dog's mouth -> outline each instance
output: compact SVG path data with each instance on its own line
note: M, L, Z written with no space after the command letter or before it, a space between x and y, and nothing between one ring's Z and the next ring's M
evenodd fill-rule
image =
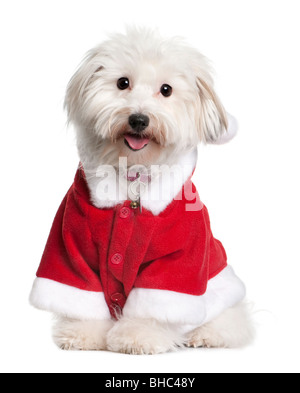
M150 141L150 137L134 134L133 134L128 133L124 135L124 142L127 147L133 151L139 151L143 149L148 145Z

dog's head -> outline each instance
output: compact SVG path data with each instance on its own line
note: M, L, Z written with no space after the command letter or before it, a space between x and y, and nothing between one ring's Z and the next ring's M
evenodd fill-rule
M156 33L146 30L131 29L124 35L117 35L90 51L70 82L67 91L65 104L67 109L70 122L74 123L78 134L78 146L82 161L106 162L115 165L121 156L127 157L130 165L141 163L145 165L166 161L166 155L194 147L200 142L213 142L218 140L227 127L227 117L222 105L214 90L209 64L206 58L197 51L191 48L178 38L164 40Z

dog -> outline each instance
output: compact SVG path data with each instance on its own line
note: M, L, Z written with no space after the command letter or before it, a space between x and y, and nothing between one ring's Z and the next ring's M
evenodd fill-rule
M104 350L132 354L158 354L184 347L240 347L249 343L254 333L245 301L245 286L228 263L224 247L212 234L208 213L191 180L197 161L197 147L199 143L224 143L234 136L237 126L234 118L227 114L214 89L210 63L206 58L180 38L163 39L158 32L147 29L130 28L125 34L115 34L89 52L68 85L65 102L69 122L75 126L80 163L74 182L63 201L55 218L30 296L30 303L37 308L53 312L56 316L53 332L54 341L60 348L68 350Z

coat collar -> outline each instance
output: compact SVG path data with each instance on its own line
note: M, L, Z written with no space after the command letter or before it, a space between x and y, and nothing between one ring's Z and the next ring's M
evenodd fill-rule
M166 209L167 207L181 191L184 184L192 175L196 165L197 159L197 148L179 156L176 164L171 166L168 165L152 166L149 174L143 173L141 177L142 183L140 186L141 191L140 196L140 200L142 207L152 212L153 215L158 215ZM100 166L93 176L85 175L86 180L92 204L96 207L102 209L112 208L119 204L123 204L124 202L133 198L131 193L129 187L134 188L134 178L132 183L128 177L128 173L122 175L112 167L108 166ZM130 169L130 178L135 177Z

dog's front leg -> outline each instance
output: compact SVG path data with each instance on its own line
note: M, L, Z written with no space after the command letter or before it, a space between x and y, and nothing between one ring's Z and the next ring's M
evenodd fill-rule
M154 319L139 319L122 317L107 334L107 349L116 352L139 355L144 354L155 354L162 353L174 350L179 347L183 346L184 342L184 337L171 325L164 323L162 323Z
M95 320L88 320L84 321L66 318L60 316L56 316L56 320L53 327L53 337L54 341L59 348L66 350L105 350L107 345L106 342L107 333L113 326L114 322L111 320L103 320L99 321Z

